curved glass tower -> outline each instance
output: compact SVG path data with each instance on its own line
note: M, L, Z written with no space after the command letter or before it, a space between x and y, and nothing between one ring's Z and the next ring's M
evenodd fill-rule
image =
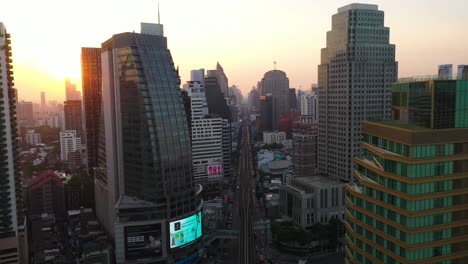
M176 262L199 254L202 232L190 233L193 228L190 224L201 223L201 200L198 195L202 188L193 184L191 153L189 130L179 87L180 81L167 45L167 40L162 34L162 25L143 23L142 34L132 33L117 34L102 44L103 108L104 143L105 151L100 151L100 163L96 177L96 207L97 213L110 233L114 234L117 263L133 263Z

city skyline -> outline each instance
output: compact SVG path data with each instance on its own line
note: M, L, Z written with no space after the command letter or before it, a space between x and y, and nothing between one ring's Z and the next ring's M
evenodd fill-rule
M245 96L266 71L273 69L273 61L277 61L277 69L285 71L289 78L291 87L304 90L317 81L317 66L320 62L320 49L325 46L325 32L330 30L331 15L336 13L337 8L354 2L337 0L320 3L298 0L291 4L278 1L256 1L252 3L246 1L224 2L210 0L201 2L183 1L161 1L161 20L166 26L166 34L169 38L175 64L179 66L182 84L189 80L190 69L211 68L219 61L223 65L231 83L237 85ZM47 0L40 2L26 1L29 9L24 9L24 3L9 2L4 4L7 11L3 18L13 36L12 45L15 49L13 60L15 67L15 80L21 100L40 102L40 91L45 91L49 100L65 100L64 79L69 76L81 91L80 55L81 47L99 47L102 40L116 32L138 31L140 21L153 22L157 21L157 1L142 1L140 5L130 5L125 1L92 3L93 8L87 8L91 2L85 1L65 4L58 1ZM462 49L468 44L468 36L455 32L462 32L468 23L463 18L468 3L464 1L450 1L450 5L436 1L413 1L409 2L381 0L363 2L377 5L386 12L385 24L392 29L389 41L397 45L396 59L399 63L399 77L436 74L438 64L462 64L468 60L468 54ZM29 21L40 21L42 30L34 30L29 23L21 22L27 16ZM53 15L47 14L48 10L57 10ZM106 16L99 10L108 10ZM452 41L455 33L458 41ZM86 19L82 19L82 14L86 14Z

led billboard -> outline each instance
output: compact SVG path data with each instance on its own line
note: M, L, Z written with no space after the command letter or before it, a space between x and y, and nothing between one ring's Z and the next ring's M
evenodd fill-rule
M211 164L206 166L206 172L208 176L213 175L223 174L222 173L223 171L222 164Z
M192 242L201 237L202 233L202 214L203 213L199 212L191 216L175 221L169 223L169 230L170 248L175 248L183 246Z
M161 226L161 224L149 224L151 225L135 226L128 226L124 227L125 243L125 255L127 260L131 260L145 258L158 257L162 256Z

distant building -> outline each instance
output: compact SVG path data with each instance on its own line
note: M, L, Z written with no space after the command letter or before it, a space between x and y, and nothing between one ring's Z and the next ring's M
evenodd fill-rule
M30 145L35 146L40 143L42 143L41 138L41 134L39 133L35 133L35 131L33 130L27 130L25 136L25 142Z
M310 94L304 94L300 96L301 104L301 115L305 116L309 116L313 117L314 121L318 121L318 95Z
M57 217L65 217L64 191L62 181L63 180L52 171L43 171L37 177L33 178L29 186L29 213L35 215L40 215L44 213L53 214Z
M289 88L289 110L290 112L294 112L297 111L297 102L296 89L294 88Z
M390 44L390 29L384 25L384 12L378 9L378 5L360 4L351 4L338 9L338 13L332 16L332 30L327 32L327 46L321 50L321 61L318 72L319 100L318 105L319 109L318 164L319 172L334 178L338 178L345 181L353 181L353 157L362 155L361 140L361 123L365 120L384 120L390 118L391 110L391 84L397 80L398 67L395 58L395 45Z
M263 134L263 143L265 144L280 143L284 140L286 140L286 134L285 132L277 131L264 131Z
M84 116L85 133L84 133L87 150L87 161L88 171L90 175L94 175L94 171L93 168L97 166L98 155L97 153L98 149L99 129L100 120L102 117L102 90L101 83L102 79L101 66L101 48L81 48L82 83Z
M66 130L75 130L78 137L82 136L83 127L82 110L81 100L68 100L64 102L65 127Z
M468 65L458 65L458 69L457 78L459 80L468 80Z
M258 91L257 91L254 86L253 88L249 93L248 98L249 112L251 113L255 113L259 111L260 109L260 95Z
M266 94L268 95L264 95L260 96L260 122L259 127L261 131L272 131L273 129L273 103L274 97L270 94Z
M280 186L279 210L283 218L294 221L293 223L305 230L309 229L317 223L326 224L332 219L343 220L345 216L344 211L345 200L344 183L322 176L310 176L306 177L298 177L290 178L289 182Z
M66 100L81 100L81 94L80 92L76 90L76 84L71 83L70 77L65 79L66 96Z
M438 70L438 78L442 80L448 80L452 79L452 71L453 65L451 64L445 64L443 65L439 65Z
M41 112L43 113L47 112L47 108L46 101L45 92L41 92Z
M34 124L34 117L33 104L32 102L28 102L22 101L17 103L17 107L18 121L21 123L25 122L23 123L30 125Z
M65 130L67 131L60 132L60 138L61 156L61 160L64 161L68 161L71 153L78 152L78 154L81 150L81 138L77 136L77 134L75 130Z
M318 124L313 118L301 117L299 122L296 123L293 130L292 145L293 177L301 177L310 176L314 175L317 165L317 148L318 128Z
M393 106L392 111L393 121L367 121L363 123L362 135L363 155L354 159L355 167L355 182L346 184L347 195L346 200L346 257L347 263L393 263L468 263L467 251L468 239L466 231L468 227L467 216L468 201L467 196L468 170L468 80L436 80L403 82L395 83L392 87Z
M65 129L65 116L64 111L58 111L60 112L56 112L49 115L46 121L47 126L51 128L58 128L62 131L66 130Z
M289 80L285 72L278 70L271 70L266 73L262 79L261 83L262 91L262 95L265 96L271 93L272 99L272 121L271 119L272 126L272 130L278 130L279 124L279 118L282 113L286 113L290 111L289 103L290 99L289 94Z

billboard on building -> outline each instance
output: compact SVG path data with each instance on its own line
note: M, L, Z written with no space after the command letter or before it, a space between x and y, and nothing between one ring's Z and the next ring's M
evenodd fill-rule
M214 175L218 175L223 173L223 169L222 164L211 164L206 166L206 172L208 176Z
M158 257L162 256L161 225L160 223L156 224L145 225L135 226L128 226L124 227L125 243L125 256L127 260L132 260L144 258Z
M199 212L191 216L175 221L169 222L169 230L170 248L175 248L183 246L190 243L194 241L202 236L202 212Z

